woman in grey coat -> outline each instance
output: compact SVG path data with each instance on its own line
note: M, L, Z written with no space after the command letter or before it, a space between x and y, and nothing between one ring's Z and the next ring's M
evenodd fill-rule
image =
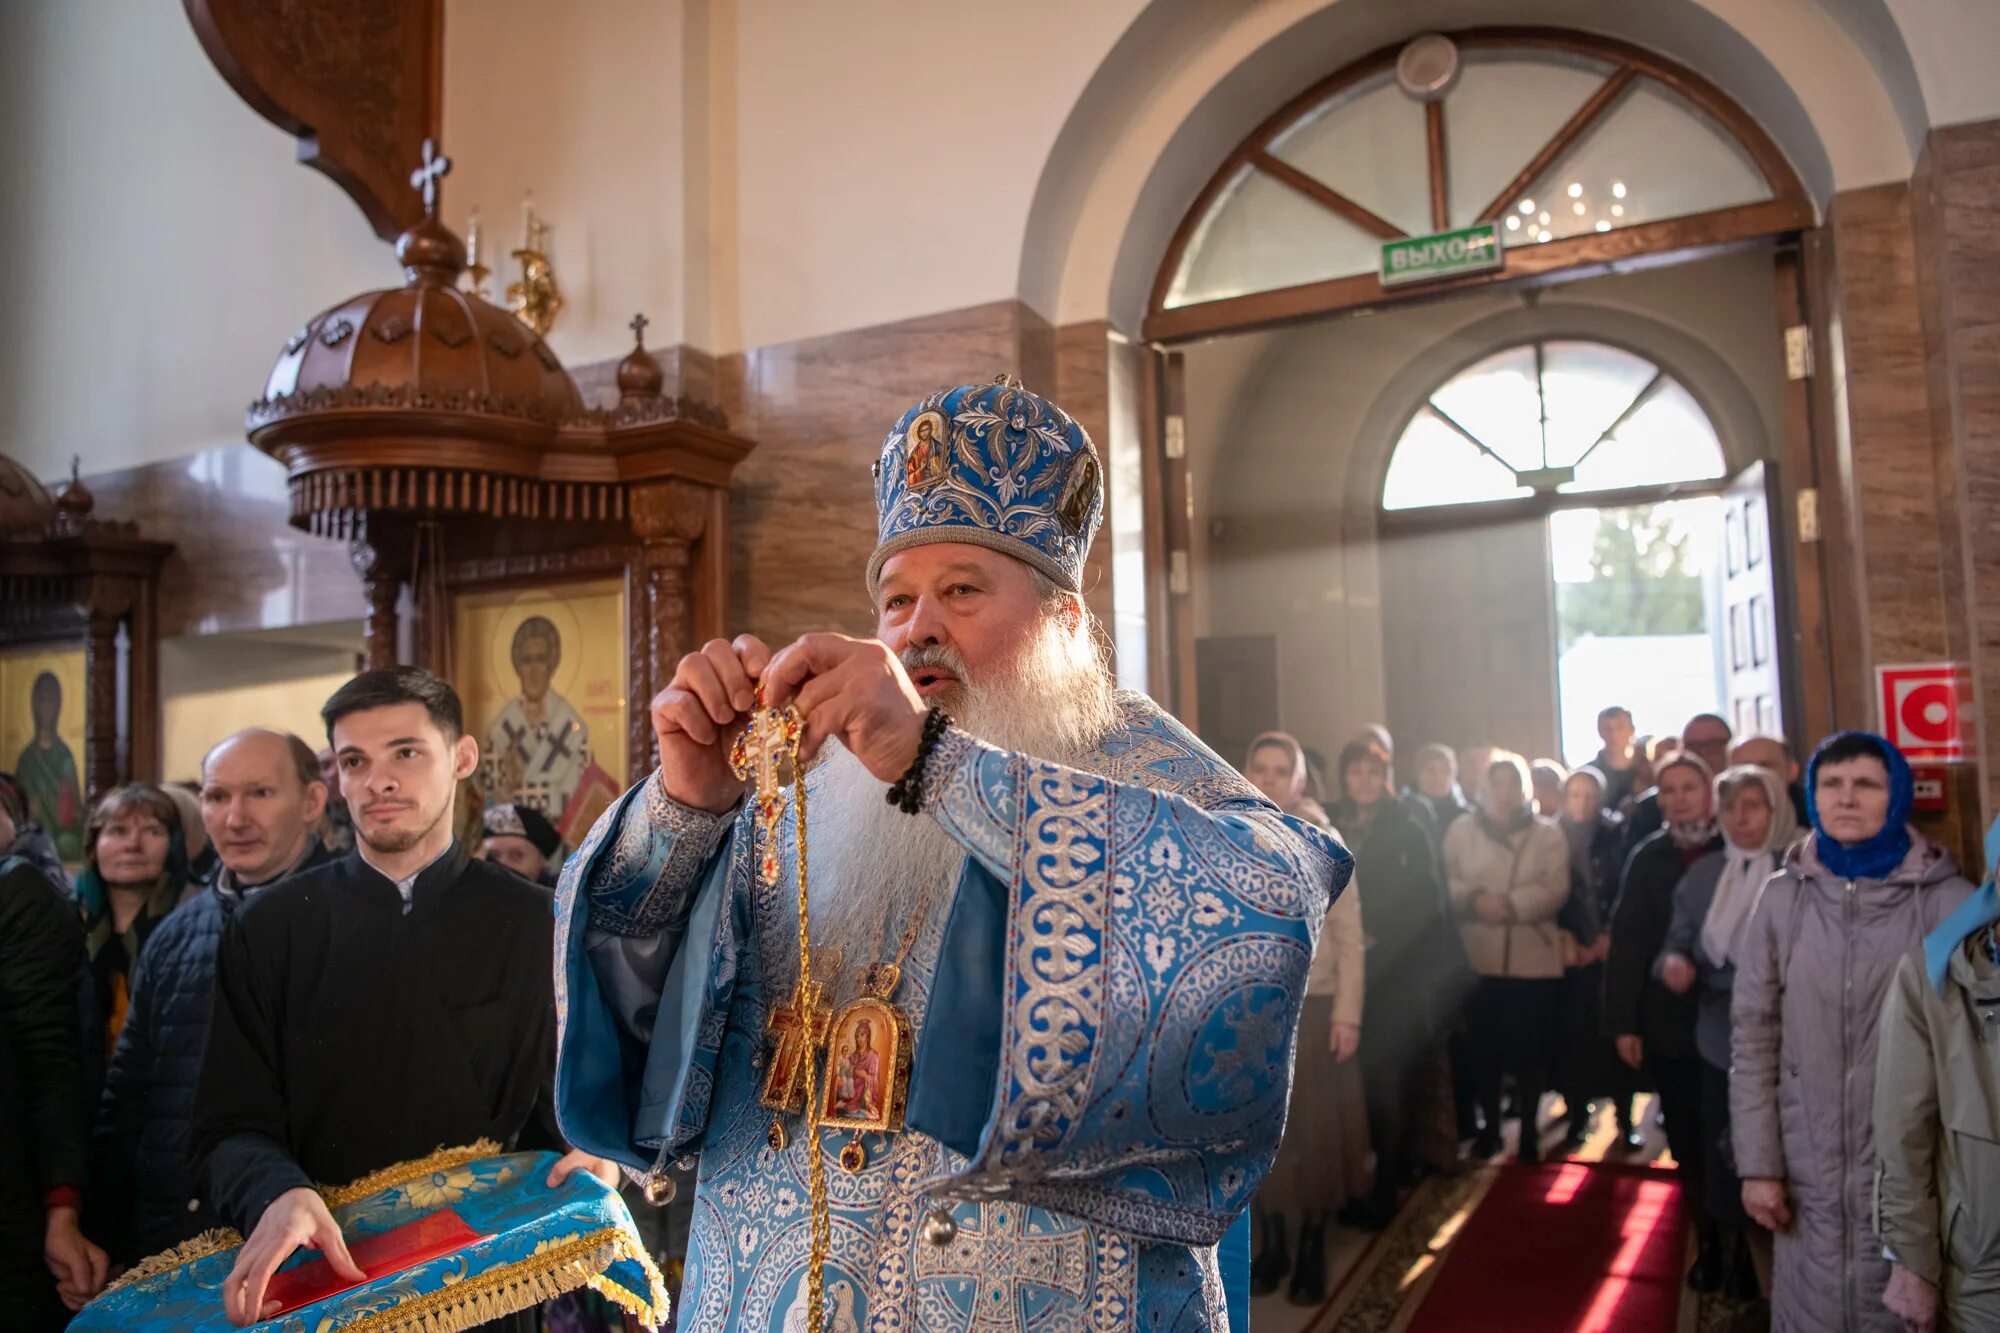
M1972 891L1949 854L1907 826L1913 788L1907 763L1890 743L1865 733L1839 733L1819 746L1807 775L1812 834L1788 856L1785 870L1767 885L1740 946L1732 1003L1731 1123L1744 1206L1751 1218L1775 1233L1772 1309L1773 1333L1901 1333L1902 1321L1882 1305L1890 1268L1871 1224L1875 1160L1872 1120L1878 1017L1897 962L1958 907Z

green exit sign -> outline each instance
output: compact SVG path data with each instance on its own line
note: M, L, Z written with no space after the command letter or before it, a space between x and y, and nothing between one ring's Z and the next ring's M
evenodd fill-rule
M1505 263L1497 224L1487 223L1468 228L1426 236L1405 238L1384 242L1381 251L1380 281L1384 288L1500 269Z

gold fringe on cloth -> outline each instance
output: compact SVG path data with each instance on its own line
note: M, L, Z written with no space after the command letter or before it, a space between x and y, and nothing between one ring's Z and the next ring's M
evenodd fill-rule
M427 1157L383 1168L342 1187L316 1187L329 1210L347 1205L440 1171L447 1171L472 1162L500 1155L503 1151L500 1145L490 1140L479 1140L467 1147L441 1148Z
M651 1259L622 1228L612 1227L564 1242L521 1261L477 1275L341 1326L343 1333L458 1333L555 1298L581 1286L590 1286L650 1327L658 1327L666 1321L668 1304L661 1277ZM620 1259L637 1262L645 1269L650 1289L647 1300L639 1298L602 1275Z
M179 1245L141 1260L104 1288L107 1293L144 1279L208 1257L219 1252L242 1245L244 1238L231 1228L221 1228L207 1231Z
M670 1305L661 1274L652 1258L625 1229L614 1226L550 1246L523 1259L476 1275L342 1326L342 1333L458 1333L588 1286L650 1328L665 1324ZM384 1168L343 1187L317 1189L329 1209L338 1208L435 1173L501 1154L500 1145L483 1139L466 1147L443 1149L424 1158ZM111 1291L244 1244L241 1235L227 1228L212 1230L178 1246L142 1260L105 1289ZM641 1297L604 1275L620 1260L636 1263L644 1272L649 1290Z

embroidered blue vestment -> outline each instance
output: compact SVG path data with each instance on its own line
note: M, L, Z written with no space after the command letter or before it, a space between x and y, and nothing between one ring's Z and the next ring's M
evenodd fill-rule
M868 1165L850 1176L833 1162L850 1134L822 1131L833 1224L826 1282L828 1329L1227 1330L1217 1246L1255 1192L1278 1146L1290 1090L1293 1044L1319 922L1352 868L1336 838L1283 814L1149 699L1121 693L1119 723L1081 770L1005 752L950 729L926 768L924 807L968 852L957 883L915 939L897 997L917 1035L906 1131L867 1137ZM566 865L557 898L558 1111L568 1142L640 1170L698 1155L699 1174L679 1328L707 1333L803 1333L809 1144L796 1115L782 1151L766 1141L773 1114L758 1102L769 1008L788 1000L792 978L768 976L764 951L797 926L789 813L782 821L786 875L767 889L754 874L750 815L712 816L672 803L654 776L622 797ZM957 1232L945 1246L921 1238L926 1215L948 1208Z

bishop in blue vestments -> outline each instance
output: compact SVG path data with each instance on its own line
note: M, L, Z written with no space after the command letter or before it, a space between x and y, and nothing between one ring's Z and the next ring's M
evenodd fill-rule
M1080 591L1084 558L1103 511L1103 468L1085 432L1060 409L1006 378L931 394L897 421L875 466L879 543L866 571L878 637L811 634L776 653L749 635L686 656L651 711L663 761L600 821L565 868L557 900L558 1112L569 1142L649 1177L699 1161L681 1329L806 1333L810 1154L823 1153L831 1213L824 1316L829 1330L1225 1330L1230 1324L1218 1249L1270 1165L1284 1124L1297 1022L1318 924L1352 866L1337 840L1283 814L1148 698L1113 689ZM804 714L811 967L825 1006L793 1005L798 978L797 844L788 798L770 850L726 756L758 697ZM815 1097L837 1123L807 1134L802 1098ZM798 1054L818 1042L817 1087L803 1087Z

